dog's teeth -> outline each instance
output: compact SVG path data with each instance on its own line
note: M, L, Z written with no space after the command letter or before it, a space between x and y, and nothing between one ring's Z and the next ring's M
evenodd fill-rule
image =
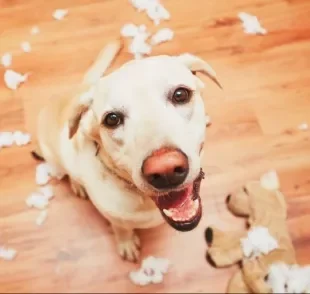
M171 217L172 217L173 213L169 210L165 209L163 209L163 212L166 216Z
M199 207L199 199L195 199L197 200L194 200L194 204L193 205L194 211L197 211Z

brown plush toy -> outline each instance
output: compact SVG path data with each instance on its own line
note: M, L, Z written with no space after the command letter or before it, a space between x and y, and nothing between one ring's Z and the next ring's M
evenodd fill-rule
M249 231L224 232L213 227L208 227L205 232L205 238L208 245L208 259L215 267L226 267L238 263L240 264L240 268L233 276L228 283L227 293L272 293L271 285L267 283L270 266L276 264L282 264L291 265L296 263L294 248L286 226L287 208L284 196L279 190L279 184L268 184L266 176L276 177L272 174L268 174L260 181L247 183L246 186L236 193L228 196L226 201L228 207L231 212L238 216L248 217Z

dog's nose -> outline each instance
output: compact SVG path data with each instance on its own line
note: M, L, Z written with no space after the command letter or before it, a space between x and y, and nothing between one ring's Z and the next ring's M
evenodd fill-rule
M181 151L173 149L161 149L156 151L143 162L142 169L142 173L148 183L157 189L166 189L173 188L183 183L187 176L189 169L188 159L186 155Z

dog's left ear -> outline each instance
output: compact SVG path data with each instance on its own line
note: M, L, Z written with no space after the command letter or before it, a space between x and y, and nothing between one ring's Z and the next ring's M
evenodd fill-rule
M70 139L74 136L78 129L80 124L80 121L85 113L88 111L93 101L93 94L94 90L91 86L88 90L84 91L81 95L76 98L75 103L72 107L68 122L69 135L69 139Z
M188 53L184 53L186 54L182 54L177 57L181 62L191 70L193 74L196 74L196 72L199 72L209 77L216 85L222 89L223 89L222 85L220 83L217 78L215 70L205 61L202 59L198 57Z

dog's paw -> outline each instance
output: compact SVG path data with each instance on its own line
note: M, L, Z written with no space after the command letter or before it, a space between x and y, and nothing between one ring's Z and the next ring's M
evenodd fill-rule
M88 199L88 196L86 191L82 185L81 185L77 182L71 179L70 180L71 188L75 195L83 199Z
M140 254L140 241L139 237L135 234L134 235L133 233L132 238L125 240L119 241L118 244L118 250L121 257L125 260L132 262L136 262L139 260Z

